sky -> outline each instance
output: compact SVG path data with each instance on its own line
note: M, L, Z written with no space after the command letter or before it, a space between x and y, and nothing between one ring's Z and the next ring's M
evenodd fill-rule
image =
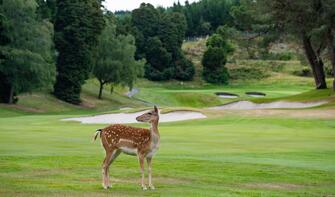
M177 0L105 0L104 5L107 9L111 11L122 10L128 10L130 11L134 9L139 7L142 2L149 3L155 6L155 7L158 6L168 7L173 5L173 3L179 1ZM191 3L198 0L187 0ZM184 0L180 0L180 4L184 4Z

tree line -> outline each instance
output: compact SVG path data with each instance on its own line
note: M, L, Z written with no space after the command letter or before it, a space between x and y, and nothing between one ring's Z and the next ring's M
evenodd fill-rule
M184 81L192 80L195 72L193 63L185 57L181 49L184 38L205 35L211 35L206 43L207 48L202 59L203 69L203 79L211 83L224 84L228 83L229 74L225 66L228 57L234 49L229 41L234 41L247 50L250 58L265 58L268 54L269 44L287 35L293 37L293 41L301 44L314 76L316 89L327 88L324 71L324 60L329 59L333 68L333 73L335 78L334 16L335 4L333 0L275 0L270 2L263 0L202 0L191 4L186 1L184 7L178 2L169 8L154 7L150 4L142 3L139 8L129 12L120 11L113 14L103 9L101 0L0 0L0 102L12 103L16 102L18 94L42 88L53 89L53 93L57 98L73 104L80 104L81 87L89 77L96 77L100 83L99 98L101 98L104 86L109 83L112 87L118 84L132 88L137 77L144 77L157 81L175 79Z

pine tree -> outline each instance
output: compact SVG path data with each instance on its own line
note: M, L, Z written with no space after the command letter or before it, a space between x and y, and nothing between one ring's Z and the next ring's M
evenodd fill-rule
M57 11L55 21L55 43L58 53L57 66L57 79L54 88L54 95L60 99L70 103L77 104L81 102L80 98L81 86L89 76L94 64L94 50L97 44L99 36L104 27L104 21L100 2L95 0L59 0L57 3Z

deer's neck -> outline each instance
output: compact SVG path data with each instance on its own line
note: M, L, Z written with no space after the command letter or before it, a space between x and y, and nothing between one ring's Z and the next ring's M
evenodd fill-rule
M159 132L158 129L158 120L151 123L150 131L151 135L151 139L152 139L154 143L158 143L160 138Z

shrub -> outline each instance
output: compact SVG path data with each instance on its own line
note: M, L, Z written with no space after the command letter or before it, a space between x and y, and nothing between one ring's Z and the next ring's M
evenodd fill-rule
M204 67L203 74L203 79L210 83L218 84L222 84L227 85L229 82L229 75L228 71L226 67L221 67L221 68L215 71L205 68Z
M175 77L177 80L188 81L192 80L195 73L195 69L193 63L189 60L184 57L179 60L176 61L175 66Z
M230 79L237 80L257 79L261 79L265 78L269 76L269 73L265 71L265 70L258 67L239 67L237 68L233 68L229 70Z
M325 64L325 68L324 66L325 70L325 73L327 77L333 77L333 71L332 67L330 63Z
M312 76L312 72L310 67L303 67L302 69L293 71L293 73L291 74L298 76L308 77Z
M172 78L175 72L175 69L171 67L163 70L164 71L159 71L159 70L153 67L150 64L146 64L144 68L145 68L145 74L144 76L148 79L154 81L160 81L167 80Z
M224 84L228 84L228 82L229 76L228 71L224 66L226 62L225 53L224 49L223 48L215 47L209 47L207 51L205 52L203 57L202 62L204 68L203 73L203 79L210 83Z

